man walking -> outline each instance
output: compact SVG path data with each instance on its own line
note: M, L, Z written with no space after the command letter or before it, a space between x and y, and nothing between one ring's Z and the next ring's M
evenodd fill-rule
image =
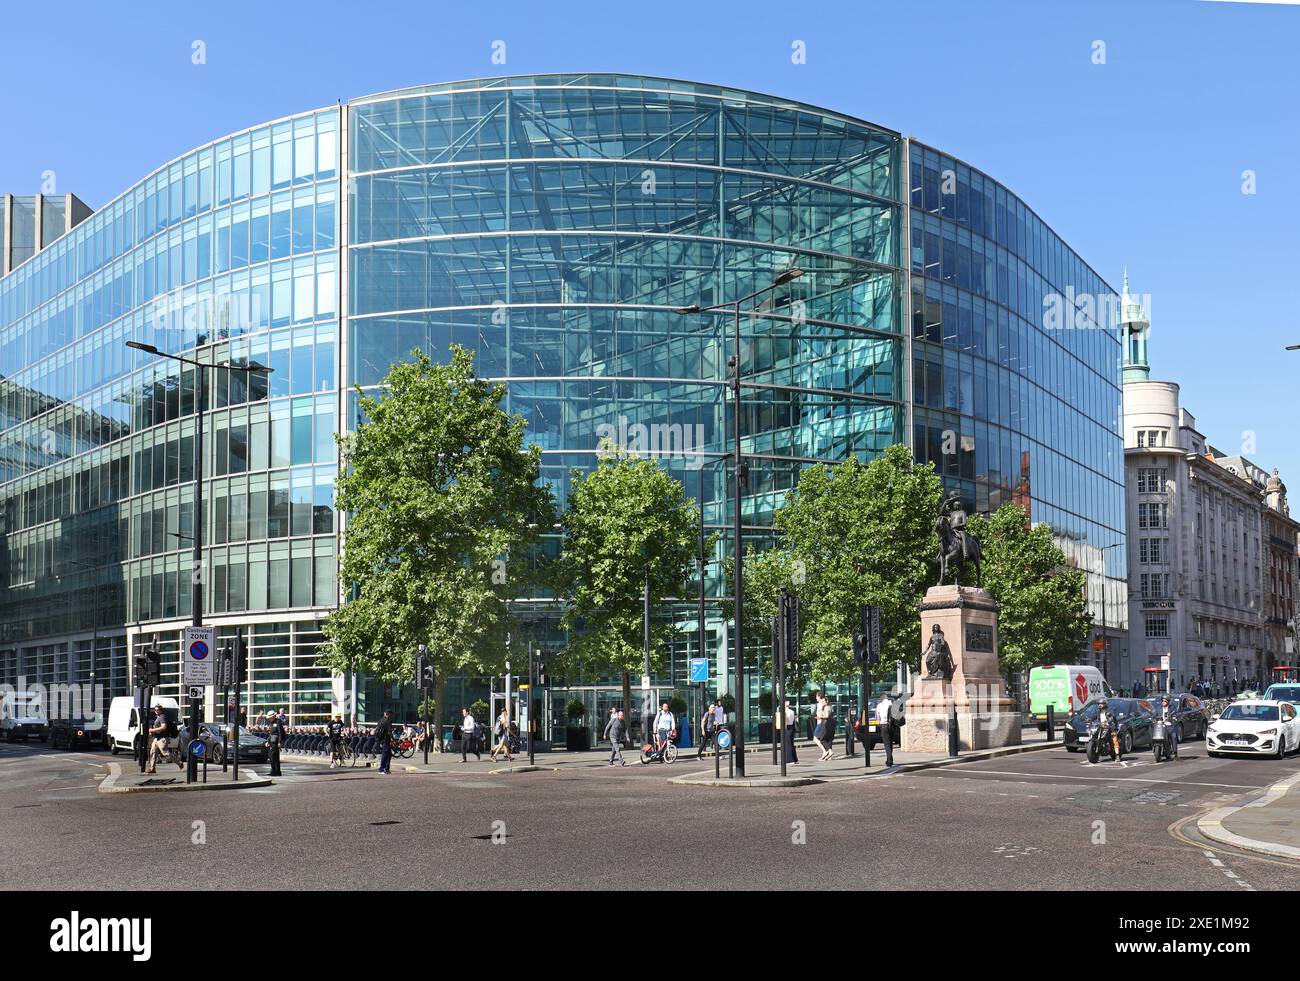
M146 773L152 774L156 772L157 761L167 754L168 739L175 736L176 723L169 723L166 717L164 707L160 704L154 704L154 717L148 729L149 743L149 752Z
M270 727L270 733L268 739L268 758L270 765L269 776L281 776L280 759L281 748L286 736L285 724L282 716L273 710L268 714L268 723Z
M611 756L607 765L612 766L616 765L623 766L627 765L622 755L622 745L626 735L626 725L624 721L624 714L622 710L618 710L611 719L607 727L606 731L611 743Z
M611 731L617 716L618 709L615 707L610 707L609 716L606 727L604 729L601 738L604 739L609 739Z
M477 760L481 761L481 750L478 740L478 725L477 721L468 708L462 708L463 713L461 726L462 736L462 763L467 762L467 752L474 751Z
M701 759L705 750L713 739L714 733L715 717L714 713L715 703L711 700L701 718L701 736L699 748L697 754L697 759Z
M380 756L378 773L385 775L390 775L391 757L392 721L392 711L385 711L382 719L375 729L375 737L379 744Z

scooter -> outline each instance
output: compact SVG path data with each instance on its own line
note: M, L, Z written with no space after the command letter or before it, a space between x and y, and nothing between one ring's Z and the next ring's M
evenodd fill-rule
M1154 762L1158 763L1174 758L1173 733L1174 723L1158 717L1153 723L1152 736L1152 745Z

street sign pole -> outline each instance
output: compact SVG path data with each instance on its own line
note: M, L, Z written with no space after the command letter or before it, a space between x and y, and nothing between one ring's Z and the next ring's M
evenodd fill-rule
M241 703L241 685L244 668L245 653L241 630L237 630L232 651L232 666L235 696L234 739L233 781L238 784L239 776L240 707Z
M529 641L529 683L527 699L527 718L529 766L535 765L534 726L534 720L533 715L536 679L535 664L535 655L532 642Z

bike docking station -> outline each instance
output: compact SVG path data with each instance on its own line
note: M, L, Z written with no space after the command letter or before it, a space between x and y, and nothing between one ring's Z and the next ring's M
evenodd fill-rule
M929 588L919 607L923 643L923 674L916 677L907 706L907 723L902 732L902 749L907 752L947 753L955 757L958 752L1022 744L1022 714L1016 710L998 668L998 603L979 587L944 585Z

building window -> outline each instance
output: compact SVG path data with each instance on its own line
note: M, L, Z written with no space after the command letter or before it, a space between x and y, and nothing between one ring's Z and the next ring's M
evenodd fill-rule
M1169 561L1168 544L1168 538L1141 538L1139 542L1139 561L1143 564L1161 564Z
M1145 529L1162 529L1167 527L1167 521L1168 505L1163 503L1139 503L1138 508L1139 527Z
M1147 616L1145 619L1145 637L1153 639L1167 638L1169 636L1168 629L1168 616Z
M1138 472L1138 492L1143 493L1160 493L1164 491L1168 476L1168 468L1140 468Z

